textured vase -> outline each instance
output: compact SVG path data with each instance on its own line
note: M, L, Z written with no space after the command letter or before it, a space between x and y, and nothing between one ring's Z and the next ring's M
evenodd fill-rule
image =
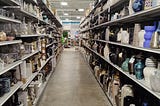
M121 43L128 44L129 44L129 35L128 31L124 30L122 32Z
M160 82L159 84L160 80L160 70L156 71L155 71L153 75L151 75L150 80L152 90L156 92L160 92Z
M109 59L109 51L108 44L106 44L104 48L104 57L107 59Z
M121 42L122 37L122 33L123 29L121 28L117 35L117 42Z
M139 47L143 47L144 39L145 32L146 31L142 30L138 32L138 45Z
M105 40L109 41L109 35L110 33L109 28L106 28Z
M144 78L143 72L144 66L144 65L141 60L142 59L137 59L137 61L135 65L134 64L135 75L138 80L140 80Z
M144 5L144 10L146 10L152 8L152 0L145 0Z
M132 7L135 13L136 12L141 11L143 8L143 4L144 4L143 0L134 0L133 5L132 3Z
M128 8L129 9L129 13L130 15L134 13L134 11L132 7L132 5L134 1L135 0L130 0Z
M145 83L147 87L151 88L151 80L150 79L151 75L153 75L155 71L159 70L153 67L145 67L143 71Z
M155 26L145 26L145 33L144 38L145 40L143 46L146 48L150 48L150 44L153 33L155 30Z
M123 70L124 71L128 72L129 71L128 67L129 61L131 59L127 58L123 63L121 67Z
M122 87L121 94L121 105L119 106L124 106L124 98L128 96L134 97L133 86L131 85L125 85Z
M133 43L134 46L138 46L139 42L139 39L138 36L139 38L138 33L140 32L141 28L140 24L135 24L134 28L134 32Z

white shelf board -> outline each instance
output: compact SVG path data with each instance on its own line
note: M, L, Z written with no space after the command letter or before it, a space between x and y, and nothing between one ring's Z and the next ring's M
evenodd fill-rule
M153 91L148 87L146 85L144 80L137 80L135 77L135 76L128 74L130 73L125 72L119 67L111 62L111 61L106 59L98 53L86 46L84 46L94 53L100 57L111 65L122 73L129 78L142 87L153 95L159 99L160 99L160 93L155 92Z
M21 35L16 37L39 37L41 35L35 34L31 35Z
M28 88L27 87L31 82L38 74L38 72L33 73L29 78L28 78L26 83L21 86L21 89L24 90L26 89L24 88Z
M47 48L55 43L51 43L45 46L47 47Z
M22 43L22 41L20 40L14 40L12 41L2 41L0 42L0 46L2 46L14 44Z
M35 52L28 54L24 54L26 55L22 56L22 60L24 60L40 52L38 51L40 50L36 50Z
M19 82L12 87L11 88L10 92L6 93L1 97L0 98L0 106L2 106L14 93L22 86L22 82Z
M5 67L3 67L5 68L0 70L0 75L1 75L8 71L21 64L22 62L22 60L20 60L15 62L11 64L10 64Z
M21 21L19 20L18 20L6 17L0 15L0 22L10 22L19 23L20 25Z

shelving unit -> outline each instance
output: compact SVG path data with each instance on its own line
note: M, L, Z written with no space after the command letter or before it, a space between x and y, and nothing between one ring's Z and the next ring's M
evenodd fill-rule
M154 23L159 21L160 5L143 8L141 11L132 13L131 9L133 4L130 0L119 0L110 2L106 0L106 1L102 0L103 3L98 2L100 6L96 6L85 19L81 22L80 27L80 32L78 33L82 35L81 39L82 47L85 50L84 54L87 58L89 63L93 71L97 72L97 69L93 70L96 66L100 67L99 73L104 74L100 72L102 71L103 69L108 76L112 78L108 83L113 84L117 77L120 85L117 85L119 89L117 93L121 94L120 90L122 89L124 85L131 85L135 88L132 89L136 92L134 96L139 96L138 99L143 100L140 102L136 101L140 104L144 103L142 101L148 100L148 104L155 106L159 105L160 93L153 90L153 87L149 87L147 80L147 75L143 74L147 71L143 72L147 65L142 69L142 78L140 81L136 76L136 72L132 73L130 69L132 66L129 66L131 64L133 65L133 70L136 71L134 65L136 64L139 58L135 57L134 63L128 62L128 72L124 71L122 66L126 60L126 58L130 60L133 56L137 56L142 55L141 62L145 65L146 59L151 57L151 56L159 62L160 49L155 49L151 47L150 48L140 47L135 40L140 39L136 36L139 36L138 33L139 30L145 30L144 26L152 26L156 24ZM124 43L119 43L123 41L116 41L117 37L121 30L121 27L123 32L126 28L129 35L128 44ZM114 100L108 96L110 94L106 93L106 95L113 106L117 106ZM103 89L103 85L100 82L98 78L97 81ZM110 85L106 85L108 89L113 90ZM122 52L122 63L117 60L121 58L121 54ZM136 23L140 28L136 30ZM104 11L103 6L109 6L105 9ZM114 96L115 91L110 91ZM159 70L159 67L156 66L155 69ZM106 58L102 55L109 56ZM97 9L101 6L101 10ZM139 91L143 91L142 95ZM128 14L127 12L126 5L128 9ZM156 25L157 29L160 27ZM127 79L126 82L122 80ZM95 73L99 78L100 76ZM126 12L122 11L126 9ZM102 20L98 19L100 18L102 17ZM123 58L123 55L127 56ZM114 35L115 39L112 38ZM118 15L116 18L116 13ZM107 5L104 3L108 3ZM115 56L111 57L115 54ZM114 61L116 61L114 65ZM144 39L145 41L145 36ZM123 101L118 101L121 102Z
M41 0L26 0L22 1L27 3L24 5L31 5L40 8L40 12L44 11L43 12L43 14L41 14L38 11L38 9L35 13L31 12L31 14L25 7L24 11L22 5L21 7L22 2L20 3L14 0L0 0L0 4L3 6L4 4L4 9L11 13L13 12L16 17L15 19L8 17L0 15L0 23L6 24L10 24L18 28L14 28L17 30L18 34L15 35L16 39L20 39L22 40L4 41L0 41L0 46L2 46L13 47L9 45L15 45L20 47L15 49L21 49L20 45L24 46L26 51L31 54L24 54L26 55L21 54L19 55L24 55L19 60L5 66L4 69L0 69L0 75L2 75L14 68L16 71L16 76L15 76L18 80L19 82L12 87L11 86L11 90L9 93L5 93L1 98L0 96L0 106L4 104L5 103L10 103L10 99L12 99L14 94L18 92L18 96L21 95L19 92L26 93L30 86L29 86L34 80L35 82L35 77L37 77L41 71L48 70L45 68L47 68L54 65L53 60L53 58L56 58L54 54L48 58L47 49L52 49L48 47L50 47L53 45L59 47L59 40L57 41L58 45L53 42L54 39L59 39L54 35L61 35L62 25L53 13L51 9L49 9L45 3ZM30 29L33 31L29 32L33 34L27 34L23 35L19 29L21 30L20 25L25 24L23 23L27 24L27 22L30 22L32 27L38 27L45 28L51 31L47 32L43 32L47 34L35 34L38 29L34 29L34 32L32 28ZM33 105L37 104L41 95L42 95L43 91L46 86L48 81L53 73L53 70L51 69L47 76L47 80L40 88L38 97L37 97L35 102ZM43 40L48 41L47 43L49 43L43 48L43 52L42 49L42 44ZM49 21L43 20L40 15L44 15L46 15ZM22 102L21 106L25 100L25 97L20 99L24 99L17 102ZM47 53L43 55L45 56L45 58L42 58L42 53ZM39 59L40 63L38 63L35 59ZM27 30L29 29L24 29L27 31L24 33L29 33ZM39 64L41 65L41 67L39 66L35 66ZM19 97L15 99L19 100ZM31 53L30 52L30 51L35 51ZM39 13L39 16L41 17L38 17L38 13ZM24 23L20 21L22 21L23 19ZM22 81L26 81L25 83ZM29 94L28 90L27 94ZM24 26L27 28L29 27ZM32 70L27 70L30 69ZM40 79L36 80L37 81Z
M0 22L8 22L19 23L20 25L21 21L14 19L6 17L0 15Z
M0 42L0 46L10 45L13 44L18 44L23 42L20 40L14 40L12 41L2 41Z
M134 81L136 83L140 86L142 87L152 94L159 99L160 99L160 93L155 92L153 91L147 86L146 86L145 82L146 83L143 78L143 80L138 80L134 77L136 76L131 75L127 72L125 72L118 66L114 64L109 60L106 59L98 53L93 50L90 48L86 46L84 47L86 48L97 55L98 56L104 60L115 68L122 73L127 77Z
M21 64L22 62L22 60L20 60L15 62L11 64L10 64L5 67L3 68L5 69L1 69L0 74L1 75L8 71Z
M2 106L14 93L22 86L22 82L19 82L12 87L11 88L10 92L9 92L5 94L1 97L0 98L0 106Z

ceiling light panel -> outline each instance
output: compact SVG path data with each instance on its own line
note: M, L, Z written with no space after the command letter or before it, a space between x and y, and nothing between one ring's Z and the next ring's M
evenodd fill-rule
M65 6L69 4L66 2L61 2L61 5Z

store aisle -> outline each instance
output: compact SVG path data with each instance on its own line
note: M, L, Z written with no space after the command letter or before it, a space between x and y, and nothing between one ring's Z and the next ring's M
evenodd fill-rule
M102 90L99 86L97 82L94 77L89 68L83 59L80 53L73 48L69 48L71 49L65 49L63 53L62 54L61 58L53 75L49 82L39 103L39 106L110 106L107 100L108 100L104 94Z

